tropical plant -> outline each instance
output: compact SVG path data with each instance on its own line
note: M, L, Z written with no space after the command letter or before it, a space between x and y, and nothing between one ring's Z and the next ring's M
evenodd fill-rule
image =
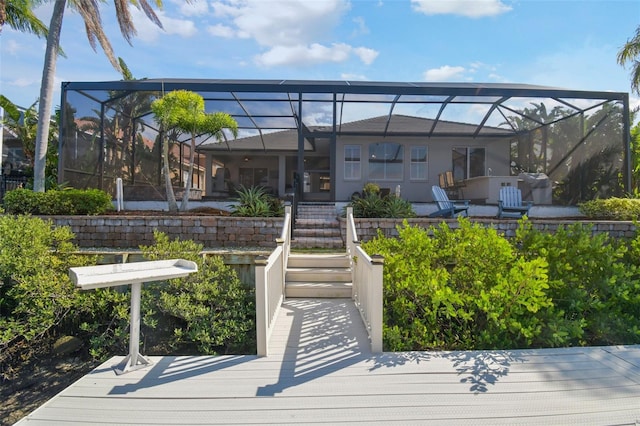
M6 116L2 121L2 125L9 129L22 142L23 152L29 164L29 168L26 174L32 174L34 165L36 136L37 132L38 120L37 110L36 106L38 102L34 102L30 107L22 111L18 106L14 104L7 98L0 94L0 106L5 110ZM53 176L57 177L57 156L54 151L58 141L57 137L58 131L58 120L51 120L48 142L49 146L46 162L47 175ZM47 181L47 188L52 188L53 182ZM60 113L56 110L56 114Z
M640 26L638 26L633 37L627 40L627 41L618 53L617 60L620 65L625 66L630 63L631 65L631 88L638 94L640 94Z
M204 100L202 96L194 92L183 90L175 90L152 102L151 107L156 119L164 130L174 129L190 134L191 144L188 173L183 197L180 207L181 212L188 208L189 191L193 177L196 142L196 137L202 135L212 135L219 141L223 139L225 129L230 131L236 138L237 134L238 124L229 114L220 112L212 113L206 113Z
M18 31L31 33L39 37L46 37L48 32L46 26L34 14L32 9L45 1L42 0L2 0L0 3L0 34L6 22L12 28Z
M55 0L47 40L39 101L38 117L49 117L52 108L56 62L60 46L60 36L65 8L68 0ZM91 46L95 50L97 41L101 46L110 62L116 70L121 71L120 65L116 60L112 47L103 30L97 0L69 0L69 4L80 13L84 21L88 39ZM147 0L114 0L116 15L122 35L130 43L135 31L129 8L131 4L142 9L150 20L162 29L161 23ZM46 159L48 147L49 120L40 119L38 123L35 151L34 180L34 190L40 192L45 191L45 177ZM162 5L161 0L155 0L155 4L159 7Z
M248 217L272 217L281 216L285 213L281 200L272 196L265 191L263 187L258 186L250 187L241 186L236 192L236 198L237 204L228 206L231 208L231 214L235 216Z

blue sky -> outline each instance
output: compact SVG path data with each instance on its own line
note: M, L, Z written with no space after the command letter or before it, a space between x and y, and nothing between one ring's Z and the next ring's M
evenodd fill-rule
M640 0L420 0L233 0L215 1L195 0L189 5L183 0L164 0L164 8L158 13L165 30L154 27L137 8L134 15L137 34L131 47L121 37L113 13L113 4L109 0L102 8L103 24L117 55L123 58L136 78L203 78L353 80L384 81L453 81L523 83L577 89L630 92L629 71L616 64L617 52L640 24ZM45 42L34 36L18 33L5 26L0 37L0 92L19 106L30 106L38 98ZM56 87L63 81L97 81L122 79L99 49L97 53L90 49L79 14L68 9L62 29L62 46L68 57L58 59ZM53 5L47 4L35 12L48 25ZM632 94L631 105L640 105L640 98ZM59 105L59 88L54 103Z

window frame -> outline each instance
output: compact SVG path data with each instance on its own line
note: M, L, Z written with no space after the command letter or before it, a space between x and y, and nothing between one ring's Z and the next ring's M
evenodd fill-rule
M383 181L400 182L404 181L405 145L401 143L392 141L385 141L383 142L377 142L369 144L368 148L369 152L368 157L368 169L367 176L370 181ZM381 160L377 158L372 154L372 150L381 145L399 147L401 151L400 155L396 157L394 161L388 161L385 157ZM387 173L389 164L400 164L400 169L397 176L391 176ZM372 176L372 169L373 171L372 163L382 165L383 176ZM387 150L383 149L384 156L387 157Z
M428 151L428 147L424 145L411 145L410 148L410 161L409 159L410 170L409 177L411 181L428 181L428 173L429 169L428 164L428 160L429 156ZM414 150L418 149L424 149L424 161L420 161L414 160ZM419 165L424 165L424 177L414 175L414 172Z
M362 179L362 145L358 144L344 144L344 181L358 181ZM356 160L351 158L355 158L355 156L348 156L347 152L350 149L354 149L354 154L357 149L358 156ZM355 170L358 173L354 173Z

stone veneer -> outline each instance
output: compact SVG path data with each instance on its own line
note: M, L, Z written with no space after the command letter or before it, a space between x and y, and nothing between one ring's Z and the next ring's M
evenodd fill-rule
M92 247L109 248L137 248L141 245L150 245L154 243L153 235L155 229L168 235L170 239L192 240L201 244L206 248L219 247L276 247L275 239L281 235L283 218L243 218L223 216L143 216L124 216L108 215L106 216L39 216L43 219L50 220L57 226L68 226L75 235L75 243L82 248Z
M597 221L585 219L573 220L560 218L556 219L548 219L529 219L534 229L553 232L560 227L565 227L578 222L586 226L592 226L592 234L607 233L614 238L634 238L636 229L634 223L630 221ZM396 227L402 224L403 220L395 219L375 219L355 218L356 231L360 241L367 241L376 236L379 229L386 237L398 235ZM514 219L480 218L471 217L470 221L495 228L500 233L509 237L513 237L518 226L518 221ZM431 226L438 226L443 220L452 228L458 228L457 219L414 218L406 220L412 227L417 225L427 228ZM341 217L341 223L343 230L343 240L346 220Z
M153 243L153 233L156 229L165 233L172 239L192 240L202 244L206 248L260 247L275 248L275 240L281 235L283 218L244 218L221 216L109 216L40 216L44 219L50 219L56 226L69 226L75 236L75 243L82 248L137 248L141 245L149 245ZM379 229L385 236L397 236L396 226L402 224L402 219L373 219L355 218L358 237L361 241L366 241L377 235ZM629 221L596 221L580 220L583 224L592 226L594 233L606 232L617 238L631 238L635 236L635 225ZM480 218L471 217L472 221L494 227L501 233L509 237L514 236L518 225L517 221L512 219ZM530 219L534 228L553 232L560 226L566 226L576 222L575 220L559 219ZM437 226L444 219L428 218L407 219L409 224L427 228L432 225ZM340 222L343 242L346 235L346 220L341 217ZM451 227L457 227L457 219L445 219Z

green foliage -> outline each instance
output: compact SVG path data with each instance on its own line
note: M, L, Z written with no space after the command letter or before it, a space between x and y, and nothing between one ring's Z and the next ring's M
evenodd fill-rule
M376 195L380 193L380 188L378 184L371 182L369 182L364 185L363 189L363 193L364 195L371 194Z
M640 277L638 267L627 254L628 250L625 243L611 239L607 234L592 235L591 227L579 224L562 227L552 234L534 230L530 223L522 222L514 242L527 259L544 258L549 265L549 294L555 306L554 328L548 338L559 345L593 345L640 342L639 322L640 318ZM640 240L636 239L632 244L632 251L640 245Z
M88 256L78 256L74 254L78 249L70 242L74 236L68 227L54 228L51 222L27 216L0 216L0 348L4 348L12 342L20 339L29 341L38 339L56 327L61 327L68 323L76 313L74 309L78 300L78 294L68 276L69 267L86 265L96 260Z
M592 236L590 228L577 224L552 234L534 230L527 220L521 220L516 238L510 240L498 235L496 231L460 218L458 229L450 229L446 223L427 229L409 226L406 222L398 230L398 238L386 238L381 234L362 245L366 252L384 255L384 343L387 350L469 349L542 347L613 344L634 344L640 341L640 235L627 247L606 235Z
M158 288L157 299L157 310L170 316L174 327L171 344L174 348L187 349L194 347L202 354L233 353L255 351L255 303L253 293L242 285L233 269L226 265L220 256L201 257L202 246L191 241L172 241L163 233L155 232L155 246L141 247L145 257L151 260L175 258L181 258L197 262L198 272L184 278L169 281L169 284Z
M611 220L637 220L640 216L640 199L630 198L617 198L613 198L592 200L579 204L579 208L582 213L590 219Z
M261 186L247 187L241 186L236 192L238 205L230 205L232 216L249 217L280 217L284 215L284 207L281 201L267 193Z
M438 228L425 229L404 225L398 228L399 235L397 239L380 236L362 245L367 252L381 254L385 257L384 280L384 346L389 350L459 349L520 347L538 344L542 326L541 321L533 314L550 308L551 304L544 291L546 284L546 263L542 260L528 261L517 255L509 243L492 229L460 219L458 229L452 230L444 223Z
M4 206L8 214L60 215L91 215L100 214L112 209L113 207L110 195L103 191L96 189L80 190L76 189L58 190L52 190L42 193L24 189L17 189L6 193L4 200Z
M355 197L349 204L353 209L354 217L369 218L411 218L416 216L415 212L411 203L403 199L390 195L384 197L380 197L379 193L373 192L364 192L363 197Z

